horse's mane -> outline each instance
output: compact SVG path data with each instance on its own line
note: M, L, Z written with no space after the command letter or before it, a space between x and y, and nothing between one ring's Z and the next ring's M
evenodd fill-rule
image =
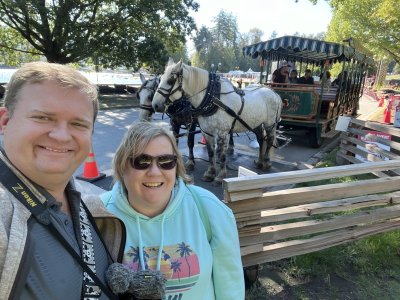
M197 67L187 65L183 63L182 68L188 73L188 77L187 78L188 82L191 82L191 86L194 91L199 91L207 87L209 78L208 75L208 71L205 70Z

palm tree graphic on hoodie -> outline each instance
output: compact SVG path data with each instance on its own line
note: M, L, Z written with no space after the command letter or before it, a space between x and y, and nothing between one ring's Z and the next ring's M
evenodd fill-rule
M181 258L184 257L188 266L189 276L190 278L190 265L188 261L187 257L190 256L190 253L193 252L190 248L190 246L185 244L183 241L180 245L178 242L178 250L177 248L176 252L179 252Z
M137 263L137 270L135 271L139 271L140 267L140 252L139 247L134 247L130 246L131 250L132 251L128 251L127 256L132 257L132 263ZM149 257L148 253L144 250L143 251L143 258L145 266L145 269L148 269L147 260L148 262Z
M180 265L181 267L181 262L180 262L177 260L173 261L171 261L171 267L170 267L173 271L173 272L178 274L178 279L180 283L180 277L179 273L181 272Z

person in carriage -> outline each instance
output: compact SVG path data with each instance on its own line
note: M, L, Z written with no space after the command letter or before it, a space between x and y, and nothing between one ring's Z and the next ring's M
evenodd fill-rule
M275 83L288 83L289 81L288 63L286 61L282 61L279 68L274 71L272 75L272 82Z
M314 84L314 80L312 76L312 71L310 69L306 69L305 72L305 74L301 77L299 78L298 83L301 84L307 84L311 85Z

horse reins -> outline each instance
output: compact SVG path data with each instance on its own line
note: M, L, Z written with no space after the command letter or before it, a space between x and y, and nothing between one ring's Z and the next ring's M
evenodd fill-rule
M171 72L171 75L175 76L174 82L166 82L172 86L168 89L159 86L156 91L164 97L166 106L170 105L174 101L169 100L172 95L179 91L183 94L180 99L184 98L189 99L206 90L206 93L200 105L196 108L192 107L192 113L194 117L203 116L209 116L215 113L220 108L234 118L231 127L230 132L231 134L237 120L248 130L254 132L254 131L240 116L241 113L244 107L244 102L243 95L234 90L225 94L236 92L240 95L242 104L238 114L229 107L220 101L216 94L221 94L219 76L214 73L209 73L209 81L208 86L191 96L187 97L182 85L183 77L183 68L176 72ZM200 128L202 132L212 137L212 134L205 132ZM174 90L177 80L178 81L178 85ZM267 127L272 129L274 125Z

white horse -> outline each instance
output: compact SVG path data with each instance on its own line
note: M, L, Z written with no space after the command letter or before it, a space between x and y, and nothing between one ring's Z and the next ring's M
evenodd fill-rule
M140 77L142 84L138 91L137 91L136 95L140 103L140 107L139 118L142 121L151 121L153 113L155 112L152 106L152 99L154 95L160 81L160 76L155 76L152 78L147 80L141 72Z
M188 160L186 161L185 166L186 170L191 171L195 168L194 147L195 134L201 132L196 130L198 123L197 119L192 119L191 115L184 114L178 115L174 115L170 115L170 122L171 128L178 144L178 138L181 137L180 130L183 126L187 131ZM139 119L143 121L152 121L152 116L155 111L152 106L152 100L160 81L160 76L156 76L150 79L146 80L143 74L140 73L140 77L142 84L137 93L137 97L140 102L140 108ZM229 141L229 153L232 154L234 145L232 134Z
M219 78L214 74L202 69L186 65L180 61L176 64L170 59L166 68L152 102L155 111L163 111L172 103L184 97L190 102L193 108L192 112L198 117L200 127L206 138L208 154L210 159L210 166L203 176L203 180L208 181L216 180L219 184L227 174L226 167L226 153L228 145L229 134L251 130L255 133L260 147L258 160L255 168L267 169L271 167L270 152L276 138L276 130L280 117L282 106L282 101L279 95L267 87L259 85L246 88L242 96L226 78ZM216 177L216 154L219 154L220 166L220 171Z
M160 76L156 76L150 79L146 80L143 74L140 73L140 77L142 84L137 93L137 97L140 102L140 108L139 119L143 121L151 121L153 113L155 112L152 106L152 99L155 93L157 88L160 81ZM172 116L170 119L170 125L177 142L178 144L178 139L181 135L179 133L182 125L186 128L188 133L187 136L188 153L189 151L188 159L185 164L185 168L189 171L193 170L195 165L194 154L193 150L194 146L195 132L197 124L197 120L192 120L190 116L184 118L180 118L176 116Z

